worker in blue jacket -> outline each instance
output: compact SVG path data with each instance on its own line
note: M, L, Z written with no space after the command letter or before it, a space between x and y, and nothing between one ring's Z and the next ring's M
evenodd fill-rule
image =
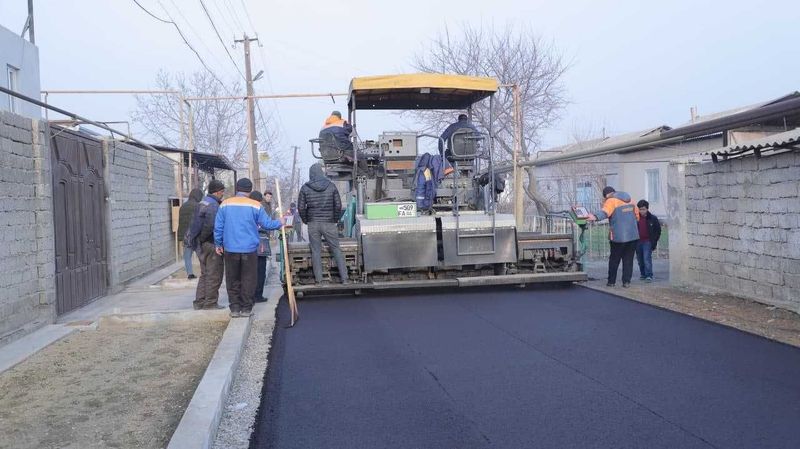
M216 216L214 231L214 237L217 254L224 256L226 284L229 300L231 317L248 317L252 315L253 299L256 288L258 273L257 251L259 243L259 228L266 230L280 229L283 225L283 219L275 220L270 219L260 202L248 198L253 186L248 178L240 178L236 184L236 196L223 201Z

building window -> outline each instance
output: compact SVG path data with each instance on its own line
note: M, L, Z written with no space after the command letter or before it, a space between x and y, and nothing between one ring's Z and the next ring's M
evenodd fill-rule
M16 92L20 92L19 85L19 69L10 65L7 65L7 83L8 89ZM18 110L17 103L18 105L18 98L9 95L9 111L16 113Z
M576 203L581 206L590 207L593 198L592 191L592 186L591 182L576 182Z
M660 173L659 169L646 169L646 178L645 195L647 199L650 203L656 203L660 201Z

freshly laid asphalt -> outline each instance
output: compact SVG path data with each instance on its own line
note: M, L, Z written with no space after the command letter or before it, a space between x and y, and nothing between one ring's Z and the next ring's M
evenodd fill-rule
M800 448L800 350L736 330L587 289L576 287L563 289L491 290L314 299L300 301L301 319L294 329L276 329L261 408L251 447L260 448ZM285 298L279 309L279 323L289 322Z

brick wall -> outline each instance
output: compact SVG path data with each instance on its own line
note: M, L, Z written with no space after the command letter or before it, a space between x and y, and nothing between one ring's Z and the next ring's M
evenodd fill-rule
M699 286L708 287L800 312L800 152L794 151L757 158L750 156L727 161L685 166L685 229L687 240L688 281Z
M55 315L54 249L53 236L52 187L46 124L0 110L0 244L4 248L0 261L0 346L52 321Z
M175 175L172 162L163 156L118 141L105 141L104 146L106 161L106 181L109 197L109 255L110 283L113 287L145 274L174 260L174 239L171 227L169 198L176 195Z

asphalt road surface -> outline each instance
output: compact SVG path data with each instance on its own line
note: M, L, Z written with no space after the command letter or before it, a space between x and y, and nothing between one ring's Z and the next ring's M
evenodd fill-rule
M309 299L300 302L301 319L294 329L278 328L274 340L260 413L251 446L260 448L800 448L800 349L699 320L580 287L560 289L462 291L451 293ZM285 299L279 309L279 323L289 322Z

